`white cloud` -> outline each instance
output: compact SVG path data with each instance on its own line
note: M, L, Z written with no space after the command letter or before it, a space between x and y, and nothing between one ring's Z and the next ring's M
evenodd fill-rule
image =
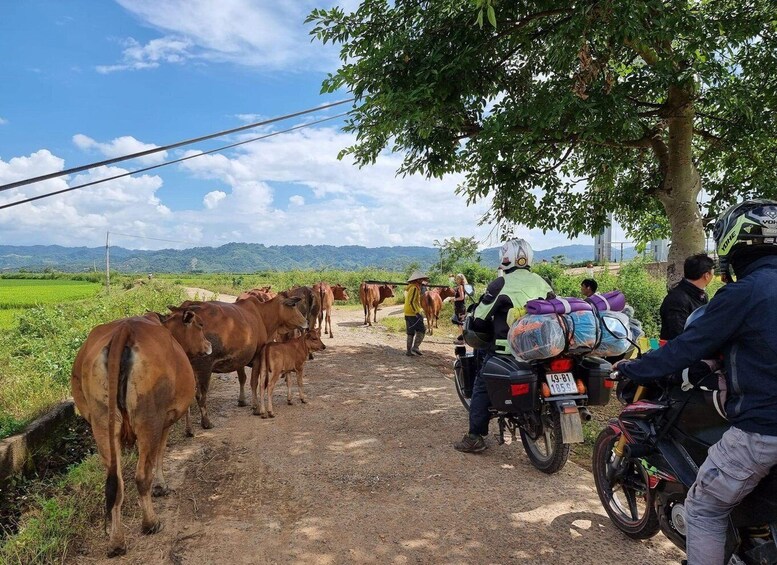
M115 0L144 23L161 31L164 35L143 45L132 39L128 39L120 63L98 66L98 71L104 73L125 70L138 70L158 67L162 63L179 63L190 60L234 63L267 70L290 70L329 69L336 61L336 49L310 42L309 27L304 24L304 20L311 10L322 6L321 0L299 0L292 2L258 2L251 0L169 0L161 3L156 0ZM323 2L334 5L339 2Z
M98 151L108 158L112 158L137 153L159 147L157 145L145 143L138 140L131 136L124 136L116 138L111 141L106 143L102 143L82 134L75 134L72 139L75 145L81 149L87 151ZM147 165L157 164L165 160L167 156L166 150L137 158L138 162Z
M0 118L0 125L4 125L8 123L9 122L5 119L1 117Z
M217 207L219 202L228 196L225 192L221 191L212 191L204 196L203 203L208 210L213 209Z
M122 62L114 65L100 65L95 68L100 73L105 74L117 71L130 70L139 70L156 68L162 63L182 63L192 56L190 52L192 45L190 40L168 36L151 40L143 46L133 38L127 38L123 43Z
M310 128L252 143L228 154L204 155L177 165L178 173L199 179L197 185L213 187L188 209L173 209L160 195L164 173L126 178L21 206L0 211L0 241L19 245L48 243L95 246L104 244L105 230L214 246L236 241L270 244L399 245L431 246L435 240L475 235L484 247L496 246L500 237L490 226L476 225L490 204L486 199L468 208L464 198L454 193L461 176L430 180L420 176L396 177L399 155L382 155L374 166L359 169L336 158L338 151L353 142L353 137L331 128ZM64 160L43 149L31 155L0 162L0 184L65 168ZM0 193L0 204L33 195L125 172L119 167L104 167L70 179L53 179L40 184ZM539 250L569 243L565 236L552 232L544 235L539 229L519 232ZM132 239L120 245L144 248L170 247L171 243ZM100 144L84 136L78 138L79 146L95 150Z

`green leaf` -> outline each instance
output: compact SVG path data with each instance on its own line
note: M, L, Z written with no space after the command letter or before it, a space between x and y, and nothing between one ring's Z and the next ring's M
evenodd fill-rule
M490 4L489 3L487 11L488 19L489 22L493 27L496 30L497 26L495 11L494 7Z
M480 29L482 29L484 21L483 20L483 12L484 12L483 8L481 8L478 13L477 19L476 22Z

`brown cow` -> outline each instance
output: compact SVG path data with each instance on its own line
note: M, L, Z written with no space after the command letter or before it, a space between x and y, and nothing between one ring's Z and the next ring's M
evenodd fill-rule
M314 328L318 318L320 310L320 300L318 295L311 287L305 286L296 286L280 293L279 294L292 298L296 297L300 299L297 307L306 319L310 329Z
M201 414L201 426L207 429L213 427L207 412L207 395L211 373L237 371L240 388L238 406L245 406L246 366L252 366L251 377L252 388L258 385L262 349L278 331L289 331L297 328L304 329L309 326L297 307L298 298L288 298L280 295L262 304L255 296L233 303L217 302L184 302L179 308L169 307L173 311L189 307L201 317L206 335L213 345L213 351L211 355L193 360L192 364L198 381L197 398Z
M296 371L299 395L302 403L307 403L304 393L303 384L303 377L304 365L311 351L319 351L327 348L320 339L320 330L311 330L303 333L303 335L283 343L270 343L265 348L263 358L263 375L261 384L259 404L259 413L263 418L274 417L272 398L276 383L281 376L285 374L287 387L287 404L292 405L290 373ZM256 388L253 388L254 404L256 404ZM265 395L267 399L267 410L265 413Z
M322 333L326 334L328 329L329 337L333 338L331 319L331 311L335 300L349 300L346 288L339 284L333 285L323 282L313 285L313 290L318 295L320 303L320 311L318 317L318 326Z
M153 489L153 495L167 494L167 489L162 471L162 461L169 429L185 413L189 432L188 409L195 395L194 376L189 357L211 354L211 343L204 338L202 322L192 310L184 310L165 317L152 312L142 317L128 318L97 326L91 332L77 354L72 370L71 387L76 406L91 427L101 459L107 470L105 490L106 498L106 517L111 519L108 556L112 557L126 552L121 515L124 487L121 471L121 446L137 443L139 456L135 476L142 513L142 531L148 534L157 532L161 527L151 501L152 483L155 473L159 483Z
M433 327L438 328L438 321L440 312L442 308L443 299L455 296L455 290L451 288L446 288L434 287L427 290L422 297L422 307L426 316L429 336L433 335Z
M278 294L272 291L271 290L271 286L266 286L264 287L255 288L244 292L239 295L236 300L244 300L250 296L255 296L261 302L265 302L270 300Z
M377 308L386 298L390 298L394 296L394 285L382 284L368 284L363 282L360 286L359 291L360 300L364 311L364 325L372 325L370 318L370 309L374 310L374 321L377 322Z

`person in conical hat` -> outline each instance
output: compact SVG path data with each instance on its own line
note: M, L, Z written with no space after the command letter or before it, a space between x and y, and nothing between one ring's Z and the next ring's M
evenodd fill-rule
M424 313L421 303L421 296L422 294L421 285L428 281L427 275L419 270L415 270L407 279L408 284L405 294L404 313L406 325L407 341L407 356L418 356L422 355L419 347L425 336Z

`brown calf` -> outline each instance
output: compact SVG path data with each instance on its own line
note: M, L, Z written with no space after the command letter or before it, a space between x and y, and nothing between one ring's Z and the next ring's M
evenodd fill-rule
M288 404L292 404L290 372L296 372L300 399L302 403L306 403L303 386L303 377L304 365L311 351L319 351L327 348L320 339L320 330L311 330L306 332L301 336L290 340L284 343L270 343L265 348L263 358L263 374L259 405L259 415L263 417L274 417L272 398L275 386L278 380L282 375L286 375ZM267 410L265 413L265 394L267 398ZM257 391L253 388L254 400Z
M394 296L394 286L386 284L373 284L361 283L359 290L360 301L363 306L364 314L364 325L372 325L370 318L370 310L372 309L374 313L373 316L374 321L377 322L377 308L386 298L390 298Z
M265 302L270 300L278 294L272 291L271 290L271 286L262 287L251 289L240 294L237 298L237 300L244 300L250 296L254 296L261 302Z
M165 317L152 313L142 317L128 318L97 326L91 332L77 354L72 370L71 387L76 406L91 427L101 459L107 470L105 490L106 498L106 519L111 516L108 556L112 557L126 552L121 515L124 487L121 471L121 446L137 443L139 456L135 476L142 513L142 532L149 534L161 529L151 501L152 483L155 473L159 483L153 489L153 495L167 494L167 489L162 470L163 456L169 429L182 415L186 414L187 433L191 433L187 410L195 395L195 380L189 357L211 354L212 346L204 337L202 323L193 311L184 310Z
M433 328L438 328L438 321L440 312L442 308L443 299L455 296L455 290L451 288L446 288L434 287L426 291L421 299L423 309L426 316L429 335L433 335Z
M335 300L349 300L346 288L339 284L333 285L323 282L313 285L313 290L319 296L320 306L320 311L318 317L318 327L324 335L328 333L330 338L333 338L331 319L331 311Z
M240 388L238 405L246 406L245 384L246 380L245 366L251 366L251 386L255 389L259 380L262 350L277 332L308 328L307 321L297 308L298 298L287 298L280 295L264 303L252 296L233 304L215 301L207 302L184 302L179 308L169 307L173 311L190 308L198 314L203 322L205 335L213 345L213 354L191 361L198 382L197 397L201 415L201 426L206 429L212 427L207 411L207 395L211 373L237 371Z

